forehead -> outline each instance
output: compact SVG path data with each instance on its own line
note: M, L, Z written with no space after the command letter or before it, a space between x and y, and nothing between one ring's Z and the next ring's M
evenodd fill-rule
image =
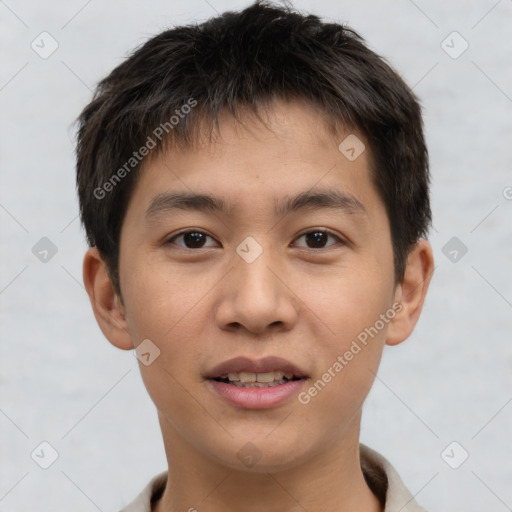
M336 133L331 130L320 113L308 104L278 101L260 112L261 121L251 112L241 112L241 123L225 111L219 117L219 130L199 138L192 148L169 148L144 163L132 197L133 201L144 206L139 213L150 217L171 209L187 209L217 210L228 215L236 215L249 210L251 206L262 205L266 198L276 216L298 208L312 206L341 207L349 213L368 214L366 203L377 200L369 168L370 158L369 149L362 136L346 129Z

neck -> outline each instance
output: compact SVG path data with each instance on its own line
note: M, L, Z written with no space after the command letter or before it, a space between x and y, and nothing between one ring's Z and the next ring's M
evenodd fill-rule
M357 510L361 512L382 512L383 508L366 483L361 469L359 450L359 415L352 426L326 450L286 470L257 472L253 470L242 471L228 467L202 453L192 446L164 419L160 419L169 468L167 484L163 495L154 508L154 512L222 512L243 510L249 512L305 512L337 512Z

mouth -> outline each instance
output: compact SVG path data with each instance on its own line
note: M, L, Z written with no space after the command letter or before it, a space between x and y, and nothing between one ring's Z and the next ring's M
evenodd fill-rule
M268 357L257 360L244 357L239 357L227 361L218 365L208 372L204 377L209 383L209 387L218 397L236 407L247 409L266 409L278 406L302 389L309 377L305 370L280 357Z

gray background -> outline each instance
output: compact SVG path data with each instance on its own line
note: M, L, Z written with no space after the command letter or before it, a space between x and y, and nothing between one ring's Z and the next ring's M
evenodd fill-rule
M1 113L0 142L2 168L0 185L1 265L0 272L1 334L0 357L0 511L54 510L115 511L138 494L147 481L166 466L156 412L143 387L133 352L117 351L101 336L81 282L81 264L85 246L74 189L73 120L90 98L95 84L124 58L131 49L170 25L203 20L227 9L241 9L248 1L207 0L135 2L84 0L50 2L0 0L1 33L0 100ZM512 381L512 221L512 37L512 1L371 0L359 1L295 1L296 7L351 25L402 74L422 100L431 160L434 225L431 238L437 265L423 314L414 335L399 347L386 347L378 377L365 405L361 440L390 459L417 500L431 511L464 510L470 512L512 510ZM33 40L39 45L44 30L60 45L46 60L30 47ZM42 237L48 237L59 251L42 262L31 250ZM58 459L46 470L37 465L50 462L51 450L43 447L44 456L30 455L45 440L58 452ZM443 248L454 236L468 249L464 257L458 247L457 261ZM465 42L451 32L458 31L470 47L459 56ZM462 460L466 450L470 457L455 470Z

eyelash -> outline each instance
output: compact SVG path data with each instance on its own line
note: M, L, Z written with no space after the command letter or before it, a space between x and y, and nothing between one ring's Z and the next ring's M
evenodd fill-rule
M324 229L314 229L301 234L296 238L300 238L306 235L314 233L321 233L326 234L334 238L342 245L347 245L347 243L341 238L332 232L328 230ZM174 244L174 241L178 238L184 235L192 233L204 235L213 239L215 238L200 230L188 230L179 233L175 235L166 242L165 245L170 245ZM301 249L322 250L327 250L331 247L337 244L333 244L326 247L318 248L300 247ZM181 249L196 251L206 248L205 247L193 248L186 247L178 245ZM211 247L206 247L207 249Z

